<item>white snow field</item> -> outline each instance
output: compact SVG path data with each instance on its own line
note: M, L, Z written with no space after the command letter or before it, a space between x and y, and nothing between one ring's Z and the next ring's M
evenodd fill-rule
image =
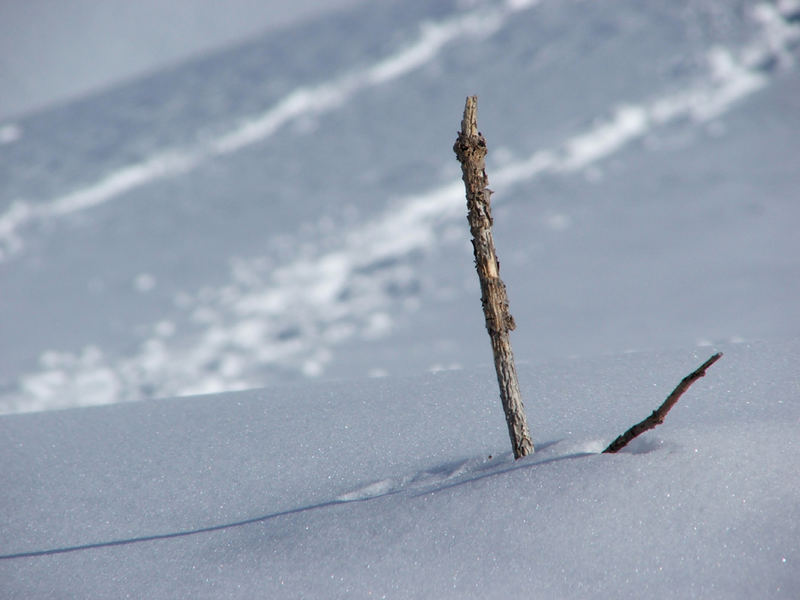
M664 423L615 455L597 454L619 433L654 409L680 379L707 358L708 351L551 361L520 371L537 450L534 455L513 462L492 371L450 372L413 377L292 385L219 395L7 416L0 420L3 466L0 582L3 598L604 598L797 598L800 588L800 486L798 452L800 344L732 344L718 363L686 393Z
M800 598L800 196L800 1L619 0L609 3L563 0L385 0L307 20L76 101L0 123L0 598L707 598ZM479 95L479 125L487 140L497 249L517 329L511 336L537 453L514 463L494 378L465 217L464 192L452 147L467 94ZM656 408L677 383L717 350L725 354L685 395L664 423L615 456L599 454L613 438Z

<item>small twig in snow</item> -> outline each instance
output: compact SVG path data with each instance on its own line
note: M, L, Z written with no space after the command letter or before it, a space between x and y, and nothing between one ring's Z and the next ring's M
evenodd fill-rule
M696 370L684 378L666 399L661 406L648 417L628 430L617 438L605 449L602 453L615 453L622 449L631 441L642 433L655 427L663 422L666 415L677 402L683 393L698 379L704 376L707 369L721 357L723 353L717 353L712 356Z

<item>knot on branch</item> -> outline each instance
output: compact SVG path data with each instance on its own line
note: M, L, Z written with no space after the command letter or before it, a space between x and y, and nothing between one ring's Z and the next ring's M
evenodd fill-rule
M483 161L488 151L486 140L480 132L473 135L466 134L462 131L458 135L453 147L453 150L460 161L463 158L473 162L477 160Z
M486 329L490 333L496 333L505 334L516 329L516 323L509 311L508 302L504 300L498 307L492 302L487 301L486 297L481 297L482 305L484 309Z

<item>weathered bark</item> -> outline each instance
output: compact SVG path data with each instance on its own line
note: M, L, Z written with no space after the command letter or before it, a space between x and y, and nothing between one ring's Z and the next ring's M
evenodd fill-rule
M617 438L605 449L602 453L615 453L627 445L631 441L642 433L657 426L663 422L667 414L687 389L698 379L704 376L707 369L721 357L723 353L717 353L712 356L697 369L685 377L665 400L660 407L644 420L638 423Z
M460 132L453 148L461 165L466 192L468 216L477 271L480 283L485 322L491 341L500 394L515 458L519 458L533 453L534 449L527 424L508 332L515 328L514 320L509 312L506 288L499 275L499 262L496 255L491 228L492 224L490 201L492 191L488 189L488 178L485 171L486 141L477 128L477 97L472 96L467 98Z

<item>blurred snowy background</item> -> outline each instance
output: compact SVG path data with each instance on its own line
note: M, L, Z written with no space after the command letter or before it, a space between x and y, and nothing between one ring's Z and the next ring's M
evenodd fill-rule
M71 0L68 4L55 0L28 0L24 2L0 2L0 87L0 118L27 113L92 93L175 64L201 54L207 54L277 28L287 27L308 18L320 18L328 12L357 4L359 0L294 0L290 3L277 0L230 0L223 5L213 0L173 0L168 3L157 0L140 0L134 3L123 0Z
M519 361L795 338L800 334L800 243L797 238L800 140L800 3L793 1L619 0L610 5L585 1L463 0L268 4L249 2L58 3L41 1L0 6L0 413L250 388L311 377L350 378L471 367L490 363L468 237L460 172L452 150L466 94L479 94L479 124L489 144L488 173L495 196L495 237L517 329L512 340Z

